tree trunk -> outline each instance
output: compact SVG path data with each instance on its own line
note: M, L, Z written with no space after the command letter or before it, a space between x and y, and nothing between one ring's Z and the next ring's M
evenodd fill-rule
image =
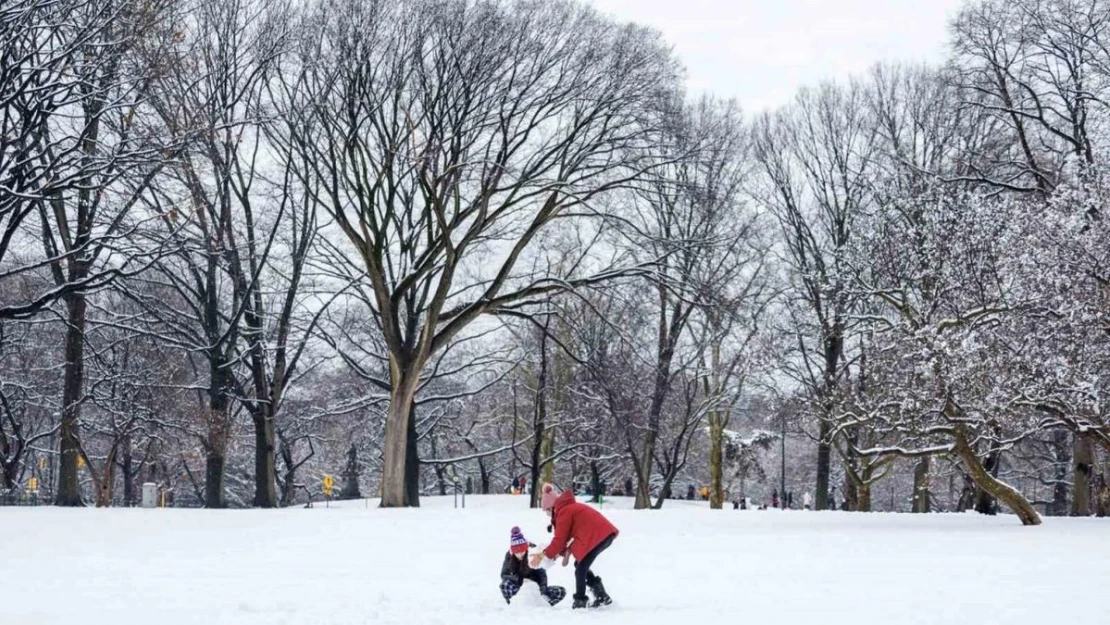
M282 443L280 452L285 468L283 481L281 487L281 507L287 507L293 504L295 499L295 482L296 468L291 447L287 443L286 439L282 438Z
M530 508L539 508L542 488L536 488L537 481L542 479L541 472L543 468L543 451L547 430L547 382L548 372L547 355L548 327L546 323L540 330L540 349L539 368L535 384L535 395L533 415L533 438L531 454L531 473L529 478L533 486L530 498Z
M537 488L537 480L539 480L541 475L541 470L539 466L535 464L533 464L529 474L529 478L533 486L529 501L530 508L539 508L540 506L542 494L542 486ZM573 486L572 486L566 490L573 490ZM572 478L572 484L574 483Z
M844 341L839 324L834 326L824 340L824 380L821 399L822 410L820 415L814 510L826 510L828 506L829 487L831 467L831 444L832 424L829 418L833 410L833 396L836 391L837 373L844 346Z
M1078 434L1074 435L1074 469L1072 506L1070 512L1071 516L1090 516L1090 487L1094 464L1094 450L1093 445L1089 437Z
M133 507L135 503L133 459L133 454L131 436L126 436L122 443L123 462L122 462L124 497L124 507Z
M110 507L112 503L112 496L114 477L114 470L115 458L114 453L109 453L107 460L104 467L104 473L101 480L94 480L96 495L95 499L97 508ZM93 469L91 465L89 469L91 473Z
M1097 476L1095 480L1095 515L1101 518L1110 516L1110 483L1108 483L1106 470L1105 470Z
M227 451L230 433L230 398L228 394L229 385L226 379L226 371L220 363L214 360L211 364L211 387L209 391L209 411L207 415L207 437L205 447L206 458L205 473L205 507L216 509L225 508L224 478Z
M483 458L479 458L478 460L480 483L480 494L487 495L490 491L490 480L489 473L485 466ZM533 484L533 492L539 490L535 484Z
M97 508L111 507L111 482L106 480L97 484L96 491L95 504Z
M541 372L537 382L537 392L533 414L533 440L530 457L530 466L529 479L533 486L529 501L530 508L538 508L541 502L542 488L536 486L542 478L541 472L543 468L542 447L542 440L546 425L546 397L544 388L546 365L541 362ZM541 358L545 359L545 349L541 349ZM515 480L516 475L510 477Z
M447 496L447 487L445 469L442 465L435 465L434 470L436 477L438 491L440 496Z
M814 510L825 510L828 506L828 498L831 462L831 445L829 439L831 432L831 425L827 418L822 418L819 427L819 434L817 462L816 489L815 495Z
M592 497L591 501L594 503L601 501L600 492L600 487L601 483L600 474L596 461L592 461L590 464Z
M409 466L410 445L415 445L415 437L410 430L415 428L415 423L411 423L415 393L418 382L418 367L411 367L411 372L403 372L395 361L390 363L392 369L390 402L387 411L385 434L383 445L383 471L381 480L381 507L398 507L417 506L419 501L419 492L414 498L408 491L413 477L408 472L418 468Z
M659 496L651 507L653 509L661 509L666 500L670 498L672 491L674 479L678 476L676 474L665 476L663 483L661 487Z
M554 457L555 447L555 441L556 429L555 424L545 424L546 430L543 436L543 443L541 447L541 458L545 459ZM532 481L534 492L536 489L535 485L554 481L555 462L551 461L545 461L542 465L539 477L539 481ZM547 415L549 420L551 415Z
M416 411L415 400L413 400L413 404L410 409L410 413L406 439L405 480L405 506L410 507L420 507L420 470L418 444L417 415Z
M54 505L76 507L85 505L81 498L78 470L79 445L78 430L83 392L84 374L83 359L87 304L85 293L74 293L65 298L67 313L62 421L60 430L61 438L60 461L57 492Z
M957 426L954 436L955 451L962 462L969 475L978 487L988 492L1012 510L1025 526L1041 524L1041 519L1031 504L1018 492L1006 484L994 478L981 463L977 455L970 445L962 426Z
M856 503L854 511L861 512L872 512L872 501L874 465L869 459L859 458L859 482L856 486Z
M205 508L218 509L226 507L226 500L224 495L223 482L226 460L224 451L209 449L206 454L205 475Z
M281 489L281 507L287 507L293 505L295 498L295 469L285 469L285 480Z
M276 440L274 419L268 406L260 406L258 413L254 415L255 443L255 495L253 505L260 508L273 508L278 506L278 500L276 486L276 463L275 454Z
M858 511L859 507L859 490L855 481L850 476L849 471L854 469L850 468L845 471L844 486L844 509L848 511Z
M544 444L541 453L543 458L553 458L555 454L555 447L558 422L558 418L565 406L565 398L566 390L571 384L571 369L563 352L557 349L552 356L555 378L555 384L553 391L554 414L549 410L546 416L546 431L543 437ZM543 463L539 482L533 481L533 491L537 491L537 485L541 486L545 483L553 482L556 466L554 460ZM561 328L562 324L556 322L557 328Z
M710 432L709 468L710 472L710 509L723 509L722 468L723 424L717 412L713 411L709 416Z
M860 512L872 512L872 485L869 483L864 483L857 487L857 495L855 511Z
M930 461L929 456L923 456L919 461L915 467L914 474L914 490L913 497L912 512L917 513L928 513L931 509L931 496L929 490L929 481Z
M963 480L964 484L955 508L957 512L965 512L974 506L977 488L974 479L969 475L965 474Z
M443 497L447 495L446 469L444 465L436 463L432 465L433 471L435 475L437 488L440 496ZM437 447L437 437L434 433L429 437L431 454L433 458L437 458L439 454Z
M976 511L982 514L992 515L997 514L998 508L995 495L987 489L980 486L975 507ZM997 478L1001 461L1001 454L1000 450L992 450L988 455L983 467L992 477Z
M676 326L674 316L668 324L667 316L668 298L666 287L659 285L658 289L661 307L658 322L658 341L652 393L644 439L640 454L640 466L638 470L639 485L633 509L647 509L652 507L650 499L650 483L663 405L669 390L670 382L670 369L674 354L675 345L681 330L681 326ZM665 480L656 507L661 506L666 497L667 480Z
M1107 479L1107 474L1110 473L1110 456L1107 459L1107 466L1103 468L1102 472L1094 480L1094 515L1102 517L1110 516L1110 483Z
M1071 460L1070 447L1068 443L1068 431L1060 429L1053 433L1052 448L1054 458L1053 467L1053 498L1051 504L1046 511L1049 516L1067 516L1069 512L1068 487L1068 474Z
M637 485L634 505L634 509L641 510L651 508L650 492L651 458L646 459L646 469L644 460L634 463L637 476ZM663 498L662 492L659 498Z
M16 473L18 465L18 462L0 462L0 477L2 477L3 482L3 487L6 489L12 489L16 487Z

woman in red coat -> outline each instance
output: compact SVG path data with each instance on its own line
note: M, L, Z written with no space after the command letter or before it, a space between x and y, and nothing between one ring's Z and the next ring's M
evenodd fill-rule
M613 543L619 532L601 513L589 506L576 501L571 491L565 491L556 498L552 510L552 519L554 527L554 537L543 553L533 556L532 563L533 568L539 565L543 557L553 560L569 549L576 561L575 566L576 590L572 607L576 609L587 607L586 586L594 594L594 601L589 607L598 607L613 603L602 584L601 578L593 574L591 567L598 556Z

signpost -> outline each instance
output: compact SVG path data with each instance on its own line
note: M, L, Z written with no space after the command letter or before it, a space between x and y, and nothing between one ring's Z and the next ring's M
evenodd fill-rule
M454 507L459 508L459 497L461 491L462 507L465 508L465 491L461 487L461 483L459 478L456 474L452 479L454 487L453 491L454 495Z
M332 494L334 486L334 480L331 475L325 474L323 480L323 487L326 500L326 507L330 507L330 501Z

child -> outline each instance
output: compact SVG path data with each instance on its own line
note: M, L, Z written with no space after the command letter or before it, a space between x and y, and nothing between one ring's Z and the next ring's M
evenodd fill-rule
M546 571L542 569L535 569L529 566L527 559L528 549L535 546L526 540L518 527L513 527L511 531L510 551L506 554L501 571L501 591L507 603L511 603L511 599L519 592L525 579L535 582L539 587L540 594L553 606L560 602L565 596L565 589L558 586L548 586Z
M611 604L611 599L602 584L602 580L592 572L591 567L598 556L613 543L619 532L601 513L589 506L576 502L572 491L565 491L554 499L551 511L555 536L544 552L535 554L530 563L535 568L545 557L552 560L564 554L568 550L576 559L575 568L576 590L572 607L576 609L588 607L595 608ZM588 604L585 592L587 585L594 595L594 603Z

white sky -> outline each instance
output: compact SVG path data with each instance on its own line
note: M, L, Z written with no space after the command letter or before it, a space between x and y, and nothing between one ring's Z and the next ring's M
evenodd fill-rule
M787 103L800 87L863 72L878 61L940 62L945 56L949 37L948 22L963 4L963 0L587 0L600 10L623 20L649 25L663 32L687 68L690 88L694 94L708 92L735 99L750 112Z

